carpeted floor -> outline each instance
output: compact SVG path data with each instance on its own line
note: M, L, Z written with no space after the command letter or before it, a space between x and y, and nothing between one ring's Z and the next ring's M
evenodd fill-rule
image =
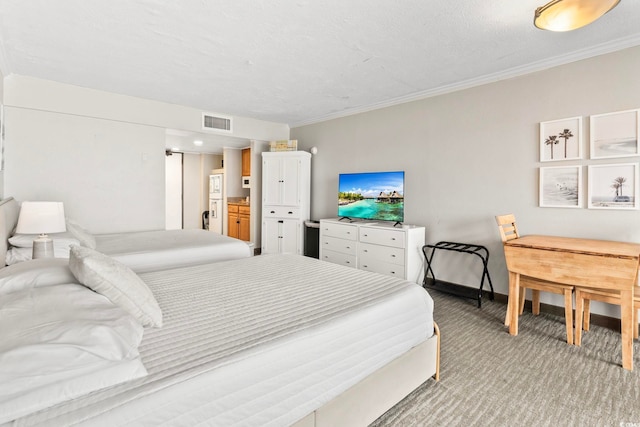
M431 291L435 304L434 317L441 330L441 382L429 380L377 420L371 426L510 426L640 426L640 343L634 342L634 371L630 372L621 368L621 341L619 333L593 325L589 332L584 333L581 347L566 345L564 318L546 314L535 317L526 311L520 318L518 337L510 336L503 322L507 305L484 300L482 309L477 309L475 301Z

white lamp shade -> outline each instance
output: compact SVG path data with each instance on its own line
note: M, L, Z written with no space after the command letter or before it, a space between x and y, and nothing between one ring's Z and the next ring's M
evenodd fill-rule
M19 217L16 229L16 233L25 234L38 234L57 233L66 231L64 208L62 202L34 202L26 201L21 204Z

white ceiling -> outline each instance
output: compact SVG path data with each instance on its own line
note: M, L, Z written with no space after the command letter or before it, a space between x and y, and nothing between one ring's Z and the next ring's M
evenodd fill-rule
M179 0L0 0L0 68L6 76L12 73L193 107L207 111L286 123L293 127L513 76L640 44L640 0L622 0L618 7L592 25L569 33L552 33L536 29L532 23L534 10L547 0Z

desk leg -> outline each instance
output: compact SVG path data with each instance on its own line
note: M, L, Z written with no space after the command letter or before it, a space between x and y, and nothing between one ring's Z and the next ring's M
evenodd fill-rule
M633 290L623 290L621 293L621 318L622 340L622 360L624 369L633 370Z
M509 333L514 336L518 334L519 301L519 288L520 274L516 273L509 272L509 301L511 301L510 307L507 308L510 310L510 316Z

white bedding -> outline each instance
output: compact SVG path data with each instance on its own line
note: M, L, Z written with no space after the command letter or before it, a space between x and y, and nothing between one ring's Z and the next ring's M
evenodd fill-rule
M104 297L78 284L59 284L49 286L33 287L0 295L0 423L9 421L32 412L84 395L90 392L144 376L146 371L139 357L138 349L144 330L136 319Z
M268 255L239 260L144 274L140 275L154 293L164 313L164 328L146 330L139 349L149 376L87 395L20 419L16 425L161 425L195 425L199 423L224 426L243 425L289 425L321 406L366 376L433 335L433 302L425 290L413 283L294 255Z
M94 235L96 242L96 250L109 256L123 263L138 273L206 263L244 258L252 255L250 248L246 242L205 230L165 230Z

